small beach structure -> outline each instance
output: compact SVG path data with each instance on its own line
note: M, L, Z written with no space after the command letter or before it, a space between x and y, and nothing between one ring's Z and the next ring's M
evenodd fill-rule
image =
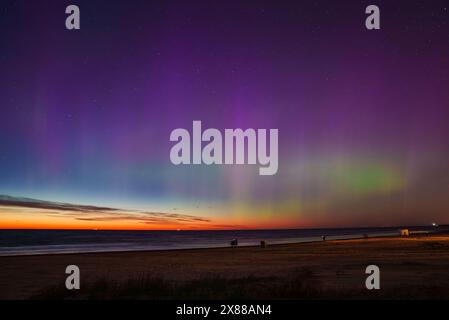
M267 241L264 240L260 241L260 246L261 248L265 248L266 246L266 242Z
M403 237L408 237L410 234L409 229L401 229L400 231L400 235Z
M322 238L322 241L326 241L326 236L324 235L320 238Z
M231 243L231 247L237 247L238 245L238 240L236 239L232 239L230 245Z

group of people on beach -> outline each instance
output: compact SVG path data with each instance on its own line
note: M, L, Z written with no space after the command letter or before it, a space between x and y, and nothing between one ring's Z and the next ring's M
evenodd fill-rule
M231 247L237 247L238 245L238 240L239 239L236 238L232 239L230 243ZM260 242L260 246L263 248L267 247L266 246L266 242L265 240L261 240ZM322 238L322 241L326 241L326 236L324 235L320 238Z

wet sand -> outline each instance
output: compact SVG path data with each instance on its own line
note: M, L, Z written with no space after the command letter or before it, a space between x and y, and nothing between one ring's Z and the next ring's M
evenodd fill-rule
M66 278L65 269L67 265L78 265L81 271L81 285L94 282L100 279L112 279L116 281L125 281L130 278L145 276L164 279L173 283L198 279L219 277L228 279L252 277L287 280L300 270L307 270L310 278L321 287L328 289L349 290L365 290L366 266L372 264L379 265L381 272L381 290L393 290L397 288L411 288L419 290L422 286L431 287L448 288L442 294L449 298L449 235L424 235L419 237L399 238L377 238L280 245L267 246L266 248L251 247L134 252L72 254L32 256L0 257L0 299L26 299L48 287L63 286Z

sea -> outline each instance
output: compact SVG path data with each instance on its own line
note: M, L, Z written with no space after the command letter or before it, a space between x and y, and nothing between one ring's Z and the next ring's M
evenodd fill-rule
M258 246L261 241L265 241L267 245L323 241L322 237L326 236L326 240L339 240L378 236L391 236L400 235L400 227L384 227L382 228L349 228L327 229L301 229L279 230L232 230L210 231L117 231L95 230L0 230L0 256L36 255L99 252L140 251L192 249L201 248L229 247L232 240L237 238L239 246ZM426 233L435 232L437 228L430 226L426 227L407 227L413 233Z

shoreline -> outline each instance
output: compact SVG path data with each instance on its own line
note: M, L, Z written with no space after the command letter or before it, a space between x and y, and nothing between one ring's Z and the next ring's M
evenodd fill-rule
M132 249L116 249L118 250L110 249L101 249L89 251L79 251L57 252L16 253L10 254L4 254L0 252L0 258L7 257L49 256L56 255L66 255L89 254L116 253L122 253L133 252L137 253L142 252L157 252L193 250L215 249L230 248L230 244L216 245L196 247L188 247L168 248L164 249L160 248L154 249L145 248L139 249L138 248ZM316 243L328 241L340 241L351 240L400 237L399 231L398 233L377 233L362 235L364 234L342 235L336 235L326 236L326 240L323 240L318 237L309 237L297 238L292 241L285 241L279 240L270 243L269 241L265 240L267 246L275 246L284 245L301 244ZM446 231L411 231L409 237L427 235L425 236L448 232ZM238 247L243 248L255 248L260 247L260 244L239 244ZM29 246L30 252L33 248L33 246ZM314 240L308 240L311 238L317 238ZM301 239L305 239L302 242Z
M424 298L436 295L449 298L449 233L418 235L407 237L382 237L363 239L332 240L319 242L269 245L265 248L254 247L191 249L152 251L19 256L0 257L1 272L0 277L0 299L27 299L31 298L54 299L128 299L173 299L190 298L194 299L273 298L273 292L281 298L300 299L311 295L318 298L337 298L341 297L356 298L375 297L380 294L395 297L396 294L413 298ZM382 290L378 293L367 293L364 289L365 269L368 264L376 264L381 268ZM69 265L78 265L81 271L82 288L81 292L69 292L64 287L66 277L65 268ZM149 288L160 288L159 292L149 290ZM306 287L313 291L301 292ZM292 283L296 283L294 289L290 288Z

